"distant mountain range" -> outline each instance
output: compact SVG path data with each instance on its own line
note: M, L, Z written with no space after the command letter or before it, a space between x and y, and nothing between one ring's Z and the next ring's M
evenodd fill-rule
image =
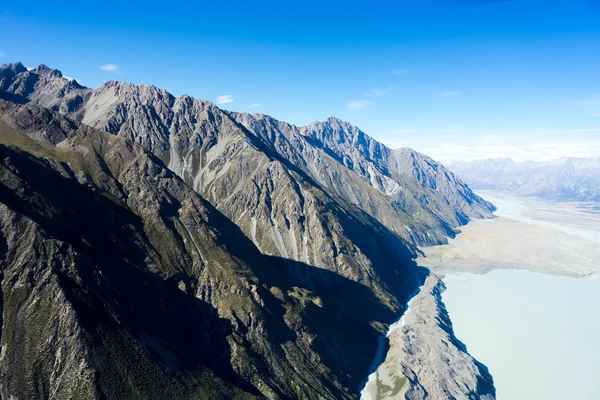
M474 194L461 180L439 163L410 149L390 150L354 126L334 118L300 128L264 115L227 112L209 102L183 96L177 98L157 87L110 81L95 89L86 88L43 65L29 71L18 62L0 67L0 240L3 318L0 397L4 398L69 397L92 398L355 398L376 354L379 338L405 308L408 299L425 278L425 272L413 263L417 245L441 244L469 219L491 217L494 206ZM467 394L478 389L461 382Z
M554 161L540 162L527 161L523 162L516 162L509 158L488 159L469 162L457 162L449 164L449 168L466 181L473 189L482 189L507 191L520 196L530 196L559 201L600 202L600 157L578 158L569 157L559 159Z

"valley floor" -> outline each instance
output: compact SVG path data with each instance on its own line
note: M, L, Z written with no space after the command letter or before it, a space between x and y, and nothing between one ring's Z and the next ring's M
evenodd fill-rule
M499 217L491 220L474 220L464 227L456 239L450 240L448 245L436 246L421 249L425 255L418 260L420 264L440 273L456 271L475 273L481 273L496 269L522 269L551 274L583 276L592 274L600 270L600 215L591 204L549 202L536 199L520 198L492 191L479 191L479 195L492 202L499 208L495 214Z
M496 219L472 221L447 245L422 248L424 255L417 260L419 264L430 269L433 273L412 302L410 308L397 326L388 335L390 346L385 360L372 376L363 395L363 399L422 398L419 386L424 385L428 392L436 390L437 395L430 398L442 399L451 393L455 398L482 398L488 378L487 370L480 362L490 368L490 373L499 377L499 399L508 399L505 395L543 393L535 390L546 383L536 370L542 370L535 360L547 360L550 353L555 355L555 372L564 366L560 359L576 364L563 368L564 376L577 374L578 368L589 368L587 361L577 357L569 350L571 339L580 338L590 321L578 324L576 319L569 330L553 329L560 325L560 316L553 312L560 309L557 303L543 303L544 291L573 291L572 286L587 285L585 289L600 297L600 286L595 291L595 283L566 277L589 277L595 280L600 279L600 215L598 205L577 203L555 203L536 199L520 198L493 191L479 191L479 195L497 205ZM525 271L497 271L509 275L503 282L522 283L523 296L511 300L538 316L545 312L549 326L532 317L525 330L519 329L519 306L510 314L492 311L494 305L504 309L508 287L499 281L495 292L490 288L469 292L461 288L464 282L496 269L511 270L526 270L565 277L546 277ZM490 324L481 322L486 310L472 311L468 304L487 305L492 315L486 321L498 319L494 325L498 331L496 336L488 336L479 328ZM594 312L593 306L577 303L578 295L574 292L550 295L555 299L563 298L563 304L579 304L579 316ZM498 345L520 333L520 342L508 347L498 354ZM547 354L535 353L536 346L526 346L528 342L545 343L544 339L554 345L545 347ZM494 286L495 274L485 274L487 285ZM512 360L524 367L515 369L511 361L498 363L499 359ZM545 286L544 278L559 279ZM527 385L523 385L523 379L536 379ZM548 336L549 332L560 332L565 334ZM581 385L588 392L596 388ZM586 345L595 349L595 341ZM456 325L457 337L450 317ZM448 292L441 295L447 284ZM467 348L476 359L470 358ZM449 383L455 387L443 387ZM437 283L440 276L444 282Z

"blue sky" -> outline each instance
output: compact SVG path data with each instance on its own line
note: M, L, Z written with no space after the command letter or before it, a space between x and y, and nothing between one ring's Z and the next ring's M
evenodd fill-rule
M165 87L175 95L187 94L217 102L225 109L263 113L300 125L334 116L347 120L392 147L408 145L444 161L504 156L520 159L547 159L563 156L600 155L600 4L594 0L510 1L445 0L345 2L308 1L298 2L198 2L188 5L133 1L119 2L109 0L98 2L13 2L0 5L0 63L21 61L29 67L44 63L93 88L110 78Z

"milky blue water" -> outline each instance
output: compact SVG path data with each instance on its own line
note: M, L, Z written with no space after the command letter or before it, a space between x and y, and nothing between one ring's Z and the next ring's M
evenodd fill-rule
M466 344L469 352L488 367L494 378L499 400L600 400L600 282L591 279L562 277L535 273L524 270L497 270L483 275L459 275L465 279L449 276L447 280L448 288L443 297L453 323L456 336Z

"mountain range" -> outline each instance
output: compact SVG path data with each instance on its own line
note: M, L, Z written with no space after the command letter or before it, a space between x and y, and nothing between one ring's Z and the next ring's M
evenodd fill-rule
M462 177L474 189L507 191L516 195L542 198L547 200L562 201L593 202L600 202L600 157L590 157L584 158L566 157L551 161L537 162L530 161L516 162L509 158L488 159L469 162L457 162L449 164L449 168Z
M493 206L473 193L461 180L439 163L411 149L390 150L354 126L334 118L300 127L259 114L234 113L186 95L177 98L153 86L110 81L92 90L43 65L30 70L18 63L0 66L0 264L2 268L2 323L0 369L0 395L4 398L70 397L101 398L356 398L377 350L380 335L401 315L411 294L422 284L428 272L414 264L417 246L445 243L468 219L492 217Z

